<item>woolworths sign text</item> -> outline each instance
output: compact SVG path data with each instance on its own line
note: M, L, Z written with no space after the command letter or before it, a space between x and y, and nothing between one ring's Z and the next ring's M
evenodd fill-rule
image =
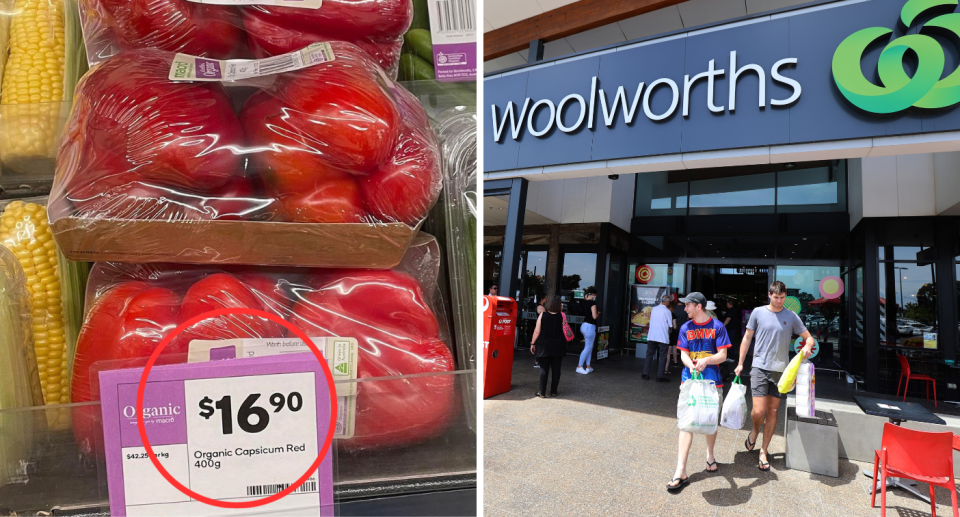
M681 85L670 78L659 78L649 83L641 82L636 85L612 85L608 90L599 81L597 76L592 77L589 99L577 94L567 95L556 104L550 99L534 100L528 97L520 107L511 101L502 109L496 105L491 105L494 136L495 142L502 142L508 129L512 138L516 141L524 130L534 137L545 137L555 125L560 132L573 133L585 124L588 130L601 122L609 128L620 115L627 125L639 118L641 109L644 116L654 122L665 120L681 108L683 117L689 117L691 107L690 90L699 81L706 81L708 86L705 108L714 113L734 112L737 108L737 82L746 74L756 74L759 78L759 89L756 107L762 110L769 106L789 106L799 99L802 89L799 82L783 75L785 68L798 65L798 59L789 57L779 60L769 70L770 80L793 88L790 97L768 100L766 93L766 70L757 64L747 64L738 67L736 51L730 51L729 68L717 69L714 60L710 60L705 71L692 76L685 75ZM665 111L654 113L651 108L650 98L657 89L669 90L672 96L671 103ZM725 80L729 82L728 99L717 99L714 94L715 83ZM565 125L563 114L575 109L576 119L571 125ZM545 120L541 117L540 127L535 127L535 116L541 109L549 113Z

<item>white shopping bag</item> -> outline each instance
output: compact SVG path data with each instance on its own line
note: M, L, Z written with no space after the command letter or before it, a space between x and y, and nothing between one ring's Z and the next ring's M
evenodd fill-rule
M694 372L694 377L681 385L677 411L678 421L678 428L682 431L700 434L711 435L716 432L719 418L719 396L714 381L704 379L699 372Z
M746 388L740 381L740 376L736 376L728 394L724 400L720 421L720 425L724 427L738 430L742 429L747 417L747 405L745 396Z

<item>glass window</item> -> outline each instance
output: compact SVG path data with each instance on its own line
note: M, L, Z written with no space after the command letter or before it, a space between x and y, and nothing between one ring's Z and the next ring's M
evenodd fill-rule
M920 266L915 263L880 263L881 317L886 319L881 324L882 341L900 346L920 348L924 348L924 333L937 333L936 285L934 264Z
M520 317L518 323L518 330L520 335L519 346L529 346L538 314L538 306L542 301L545 294L545 276L548 251L521 251L523 274L520 280L520 287L522 295L520 299Z
M825 296L820 293L820 281L827 277L840 277L840 267L783 265L776 268L776 279L782 281L787 287L788 295L797 297L801 304L800 316L807 328L820 344L820 351L814 361L818 365L832 365L835 355L839 357L840 345L841 313L846 312L846 293L836 297L827 292ZM830 288L837 289L839 284L834 283Z
M594 286L596 275L596 266L597 258L596 253L563 253L563 266L560 290L563 303L568 303L573 299L574 291L584 289L590 286Z
M638 236L639 245L638 250L638 255L647 259L654 258L683 258L686 254L685 250L686 244L686 237L680 236Z
M894 260L918 260L917 254L922 251L922 247L904 247L895 246L893 249L893 256Z
M586 305L581 297L582 290L595 285L597 253L563 253L562 258L562 273L559 292L569 323L575 334L575 339L568 343L568 351L573 352L582 351L584 344L580 328L586 314ZM599 310L602 302L597 304Z
M668 171L637 174L635 216L672 215L685 215L687 211L688 170Z
M777 240L777 256L780 261L801 260L809 259L816 260L846 260L848 253L847 235L809 235L805 237L800 236L780 235Z
M502 248L484 248L483 274L484 284L481 292L485 295L489 294L489 287L493 284L499 282L499 276L502 258Z
M817 167L799 169L795 168L778 172L777 183L777 209L778 213L803 212L846 212L846 160L841 160L835 163L825 163Z
M761 213L841 212L847 211L847 177L845 160L826 161L696 169L679 171L665 171L637 174L635 197L635 216L740 214Z
M688 257L719 259L761 259L765 258L773 260L775 249L775 238L771 236L725 236L706 235L702 236L690 236L688 240Z
M651 280L645 283L648 285L663 286L668 286L672 288L672 292L677 293L685 293L684 289L685 275L685 264L645 264L653 270L654 274ZM630 275L629 279L629 283L634 284L639 283L636 278L636 271L638 265L632 264L629 271Z
M690 170L690 215L740 214L749 213L775 213L775 192L776 174L772 172L754 174L749 167L739 169L720 169Z

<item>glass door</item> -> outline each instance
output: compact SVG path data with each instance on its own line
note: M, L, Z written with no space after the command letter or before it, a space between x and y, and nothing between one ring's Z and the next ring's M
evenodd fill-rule
M702 293L709 301L713 301L717 308L714 312L718 320L724 323L732 345L727 357L736 360L739 356L743 334L752 311L757 307L768 304L767 291L773 275L772 267L759 265L695 264L691 264L691 285L689 291ZM752 366L752 354L748 354L744 365L747 370Z
M518 337L517 346L521 348L529 348L538 315L538 306L542 303L545 292L545 276L548 252L544 250L523 250L521 253L519 286L520 294L517 300L520 314L517 333Z
M840 368L839 360L842 355L840 345L841 329L845 329L847 306L847 295L839 266L798 266L790 264L776 266L776 279L783 282L787 288L788 301L794 302L785 304L788 307L799 308L798 314L810 333L819 343L819 349L812 361L816 367L833 369ZM794 341L799 336L793 336Z
M573 341L568 342L568 353L578 353L582 351L584 346L583 336L580 332L580 324L584 322L585 310L583 290L588 287L595 286L597 254L588 252L563 252L561 256L562 269L559 294L570 325L576 336Z
M624 346L622 336L624 332L623 326L624 322L620 316L624 309L624 305L626 278L626 256L621 253L609 253L609 266L607 284L604 290L605 303L600 303L607 317L600 318L604 326L610 326L608 350L618 350Z

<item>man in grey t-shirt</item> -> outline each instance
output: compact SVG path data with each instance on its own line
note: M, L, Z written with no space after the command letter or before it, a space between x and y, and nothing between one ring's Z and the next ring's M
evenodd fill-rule
M784 303L786 296L786 285L780 281L775 281L770 286L768 292L770 304L756 309L752 312L740 348L739 364L735 371L736 375L740 375L752 340L756 337L751 375L751 387L753 402L752 419L754 428L744 443L748 451L753 451L763 427L763 440L760 452L759 469L766 472L770 469L767 451L777 423L777 413L782 397L778 389L777 384L788 363L790 343L794 334L799 335L805 339L805 345L801 351L807 357L811 357L814 340L796 313L784 308Z

